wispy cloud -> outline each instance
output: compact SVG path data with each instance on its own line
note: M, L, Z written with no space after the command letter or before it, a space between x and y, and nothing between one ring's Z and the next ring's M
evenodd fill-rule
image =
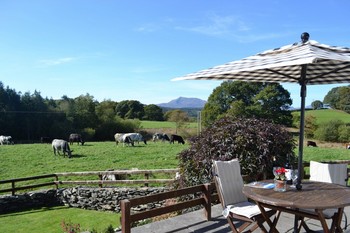
M201 25L192 27L176 27L176 29L181 30L191 31L194 32L211 36L223 36L228 35L234 32L250 31L250 27L243 21L236 16L223 16L217 15L215 14L208 17L208 22L205 23L205 25Z
M39 61L40 64L44 66L54 66L61 65L67 63L73 62L74 61L78 59L75 57L64 57L66 58L49 59L44 59Z
M269 40L283 37L289 34L288 32L284 33L271 33L267 32L259 33L255 30L253 25L249 22L247 22L238 16L229 15L225 16L221 16L216 14L213 14L206 18L205 22L201 25L189 27L183 26L177 26L176 29L178 30L182 30L205 35L210 36L223 38L237 41L241 43L247 43L259 41L264 40Z
M148 33L158 31L160 28L160 26L155 24L147 23L149 24L145 24L135 29L135 31L139 32L143 32Z

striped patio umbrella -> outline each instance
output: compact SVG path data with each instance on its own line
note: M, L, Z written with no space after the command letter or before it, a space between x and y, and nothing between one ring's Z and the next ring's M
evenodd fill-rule
M321 44L315 41L309 40L309 34L305 32L301 36L301 42L266 51L237 61L233 61L225 64L186 75L182 77L174 78L173 81L182 80L226 80L256 82L299 83L301 87L301 112L298 163L298 177L297 188L301 190L301 174L303 158L304 129L305 107L306 85L346 83L350 83L350 48L331 46Z

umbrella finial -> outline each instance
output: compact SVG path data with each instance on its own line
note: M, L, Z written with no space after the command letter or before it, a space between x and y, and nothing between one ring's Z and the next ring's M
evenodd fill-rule
M303 43L306 43L309 39L310 36L309 33L305 32L301 34L301 39Z

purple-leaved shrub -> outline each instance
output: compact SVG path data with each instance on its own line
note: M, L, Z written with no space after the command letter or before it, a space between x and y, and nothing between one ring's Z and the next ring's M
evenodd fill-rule
M247 175L252 180L259 180L265 178L272 178L273 159L275 158L278 163L285 164L288 158L292 162L296 160L294 152L296 145L291 134L283 126L274 124L262 119L235 119L231 117L224 117L219 120L202 132L200 136L197 136L190 139L190 147L178 154L181 177L179 181L181 187L191 186L211 182L212 178L211 170L212 164L212 160L222 160L226 161L231 159L238 158L240 162L243 175Z

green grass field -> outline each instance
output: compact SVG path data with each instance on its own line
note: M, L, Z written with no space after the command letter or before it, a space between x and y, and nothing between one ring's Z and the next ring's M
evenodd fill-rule
M103 232L110 224L114 229L120 225L120 215L115 213L105 212L100 212L75 208L71 208L60 206L61 207L45 208L21 212L0 215L0 232L7 233L39 233L43 232L58 233L64 232L61 226L62 221L67 223L80 224L80 230L95 230L100 233Z
M65 158L62 156L54 156L52 149L50 144L20 144L12 146L0 146L0 153L1 157L0 166L0 180L16 178L63 172L84 171L103 171L109 169L129 169L133 168L144 169L154 169L177 168L178 164L176 157L177 154L189 145L176 144L149 141L147 145L141 144L137 144L133 147L123 147L120 143L118 147L114 142L110 142L86 142L84 146L72 145L73 155L71 159Z
M141 121L141 127L145 129L156 129L169 128L173 129L176 127L175 122L163 121ZM186 126L189 128L197 128L198 126L197 122L191 122Z
M330 109L322 109L320 110L308 110L305 112L306 116L309 115L314 115L312 116L316 117L316 123L319 124L327 122L331 120L336 120L334 119L340 120L346 123L350 123L350 114L347 113L342 111ZM300 115L300 112L296 111L292 113Z

